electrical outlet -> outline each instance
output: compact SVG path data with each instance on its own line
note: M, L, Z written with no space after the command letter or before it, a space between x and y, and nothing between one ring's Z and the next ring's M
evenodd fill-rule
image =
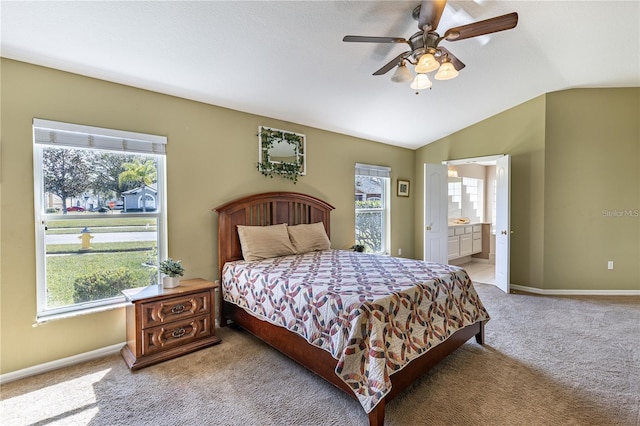
M614 266L613 261L608 261L607 266L607 267L609 270L613 270L614 268Z
M398 250L398 256L401 256L402 254L402 250L400 247Z

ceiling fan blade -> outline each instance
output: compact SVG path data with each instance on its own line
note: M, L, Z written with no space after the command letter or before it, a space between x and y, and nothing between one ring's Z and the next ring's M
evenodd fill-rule
M396 57L390 61L380 69L373 73L373 75L381 75L385 74L389 71L394 67L402 62L405 58L411 54L411 51L407 51L400 54Z
M393 37L387 37L365 36L360 36L348 35L343 38L343 42L359 42L382 43L407 43L407 40L403 38Z
M455 69L459 71L465 67L466 65L463 63L449 51L446 48L442 47L438 47L438 48L442 53L447 55ZM441 56L439 59L443 58Z
M514 12L509 14L504 15L458 27L452 28L446 31L443 38L449 41L456 41L501 31L511 29L517 25L518 19L518 14Z
M419 29L427 31L435 31L438 25L446 4L447 0L423 0L420 6L420 13L418 19L418 25Z

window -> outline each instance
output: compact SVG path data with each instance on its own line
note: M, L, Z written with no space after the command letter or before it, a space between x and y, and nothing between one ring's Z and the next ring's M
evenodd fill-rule
M459 177L448 177L448 217L451 219L457 219L462 217L462 179Z
M484 181L481 179L462 177L462 183L463 193L466 202L463 205L463 216L468 218L473 222L484 222Z
M37 277L37 314L39 320L93 310L103 309L125 302L120 290L157 283L159 278L157 267L159 257L166 257L165 137L35 119L33 123Z
M390 168L370 165L356 164L355 173L355 234L356 244L365 246L365 252L380 253L389 253L388 240L389 218Z

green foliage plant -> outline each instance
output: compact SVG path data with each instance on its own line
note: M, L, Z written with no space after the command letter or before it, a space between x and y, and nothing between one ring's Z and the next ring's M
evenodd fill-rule
M157 246L153 245L152 249L147 252L147 256L144 263L147 266L151 266L156 267L158 258L158 253Z
M356 200L355 205L357 209L377 209L382 208L382 202L379 200L365 200L367 201Z
M380 252L382 248L382 235L380 225L382 217L382 212L376 211L371 212L360 212L356 213L356 231L355 235L356 245L360 245L364 246L366 252Z
M134 183L138 185L144 185L148 186L157 181L157 171L154 160L148 159L143 163L140 159L135 159L133 162L121 164L124 171L120 173L118 178L121 185L127 183Z
M134 278L130 270L126 268L119 268L114 270L105 269L78 276L74 281L74 286L73 297L74 303L79 303L115 297L119 295L122 290L130 288Z
M184 274L184 269L182 265L180 260L173 260L172 258L168 258L160 262L159 266L159 270L161 273L170 277L183 276Z
M384 208L381 200L355 200L356 214L356 244L351 248L358 247L363 247L365 252L379 252L382 247L382 235L380 225L382 218L382 213L379 209Z

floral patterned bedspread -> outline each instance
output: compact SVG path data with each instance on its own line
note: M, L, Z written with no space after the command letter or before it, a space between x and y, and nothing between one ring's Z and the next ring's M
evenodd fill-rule
M442 342L459 329L477 322L489 320L489 316L481 302L466 272L459 267L399 258L336 250L322 251L249 262L245 261L229 262L224 266L222 283L224 300L236 304L258 317L297 333L310 343L327 351L337 360L336 374L351 387L366 411L370 412L391 389L390 375L406 366L410 361Z

